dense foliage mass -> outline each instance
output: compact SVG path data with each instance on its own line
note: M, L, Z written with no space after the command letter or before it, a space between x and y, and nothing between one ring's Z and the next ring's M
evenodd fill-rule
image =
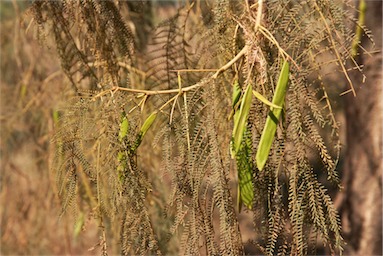
M342 240L338 215L324 185L317 179L317 173L324 171L331 182L339 184L336 168L340 152L339 129L323 79L329 72L341 72L348 79L346 60L350 58L353 35L344 22L351 19L340 3L330 0L215 1L184 3L172 17L155 25L150 14L151 2L121 1L36 1L31 9L41 40L57 51L64 71L73 87L73 95L61 111L54 140L56 151L54 169L64 212L71 208L75 214L89 210L99 222L103 234L101 244L105 254L115 241L106 241L105 233L118 231L121 254L169 254L167 244L180 233L180 254L238 255L245 251L237 217L243 203L252 214L257 252L265 254L312 254L319 240L334 254L342 252ZM161 182L170 183L169 192ZM160 156L160 165L152 162ZM320 158L321 166L313 165Z

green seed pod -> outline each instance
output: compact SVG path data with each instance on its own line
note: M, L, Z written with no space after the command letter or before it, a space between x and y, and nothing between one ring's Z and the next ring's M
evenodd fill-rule
M235 80L233 87L233 92L232 105L233 109L234 109L240 98L241 94L241 88L239 87L238 80Z
M124 111L122 114L122 116L120 126L119 137L119 141L122 142L123 140L127 135L129 128L129 122L127 117Z
M140 131L137 136L135 143L130 147L131 152L135 152L141 143L144 136L155 120L157 116L158 112L156 111L155 111L146 119L140 130Z
M246 128L248 115L250 111L252 96L252 86L249 84L247 87L241 102L241 104L239 112L239 116L237 120L233 120L235 121L233 132L233 137L235 153L236 151L237 153L240 147L245 129Z
M53 110L53 114L52 112L54 124L57 125L59 121L59 114L58 110Z
M260 171L263 169L266 163L276 131L279 120L281 115L287 89L288 82L289 76L289 63L285 60L284 64L283 64L273 98L272 103L276 105L282 107L272 109L269 113L263 130L258 148L256 155L256 159L257 167Z
M122 182L124 181L124 177L125 169L127 165L127 160L124 152L120 151L119 150L117 157L118 162L117 171L118 177L121 183Z
M82 230L85 220L85 216L83 212L80 212L79 216L76 221L75 224L74 231L73 229L74 235L76 238L80 233Z
M141 138L144 136L155 120L157 116L158 112L156 111L152 113L145 121L140 130Z
M241 92L242 93L240 86L239 88L238 80L235 80L234 82L233 89L232 108L231 112L228 118L229 121L233 116L234 114L234 126L237 121L239 116L239 111L236 111L237 105L241 96ZM235 152L233 140L230 143L230 151L232 159L236 158L235 157ZM233 136L234 138L234 134L233 132Z
M120 151L121 152L118 152L117 158L119 162L123 162L125 157L125 154L124 153Z

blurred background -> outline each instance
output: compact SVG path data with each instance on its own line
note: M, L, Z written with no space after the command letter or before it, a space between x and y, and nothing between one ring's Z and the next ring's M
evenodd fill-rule
M31 17L27 15L29 1L0 1L0 29L1 41L0 56L1 60L0 127L1 136L0 147L1 174L0 181L1 255L60 255L64 254L75 255L99 254L100 241L97 223L87 215L84 219L85 224L83 230L78 230L70 213L59 219L61 207L50 165L54 151L50 142L54 129L55 118L54 113L66 99L66 94L70 85L60 67L56 52L52 49L41 44L35 30L30 27ZM367 37L363 37L364 46L370 53L357 57L364 66L365 79L359 72L352 77L357 91L357 98L350 94L337 98L338 118L342 123L342 159L339 165L343 189L339 191L330 191L335 204L340 212L345 239L347 244L345 254L366 255L382 255L382 82L381 77L382 1L367 1L367 15L366 24L374 36L374 45L368 42ZM176 9L176 4L162 4L155 5L153 20L157 22L174 13ZM251 237L251 229L246 229L246 216L241 214L240 219L244 232L242 236L244 241ZM343 77L332 77L330 82L343 86L345 82Z
M26 30L30 20L25 14L30 2L24 1L0 1L1 27L1 146L1 255L80 254L87 253L87 249L95 245L97 240L95 228L91 228L81 235L81 239L73 238L74 222L65 215L59 222L60 204L56 195L56 188L54 178L49 170L52 151L50 141L54 127L52 114L63 97L63 93L66 89L65 75L60 70L60 63L53 50L40 45L39 41L33 33L34 29Z

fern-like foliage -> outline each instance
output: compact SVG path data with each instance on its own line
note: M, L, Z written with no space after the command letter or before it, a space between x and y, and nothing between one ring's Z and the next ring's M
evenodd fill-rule
M242 169L250 171L254 197L251 207L259 252L270 255L309 254L320 239L333 254L341 253L343 247L339 218L325 187L318 179L321 169L334 184L339 184L336 168L340 152L339 127L334 115L324 79L328 72L327 65L349 78L344 62L351 57L350 50L353 35L344 22L352 19L341 5L329 0L211 1L188 2L177 11L175 15L157 25L147 39L143 37L138 23L147 20L140 10L149 10L151 3L145 2L124 4L123 2L82 0L78 1L36 1L31 9L41 34L49 45L49 34L62 62L63 69L75 89L76 94L62 111L62 117L54 140L57 150L54 165L64 212L69 206L77 207L79 201L88 201L98 213L98 218L111 223L112 230L120 232L121 254L156 254L167 253L165 248L171 237L180 234L180 254L237 255L244 252L235 206L233 185ZM253 98L243 142L245 150L231 160L232 122L227 120L232 110L231 98L234 80L238 81L243 91L248 85L271 101L284 58L290 63L289 83L284 110L264 170L258 170L255 161L255 154L269 110L268 106ZM151 199L160 188L154 186L156 176L168 177L170 186L167 205L156 204L165 215L153 216ZM157 218L173 220L164 237L157 224L152 221ZM162 156L161 164L154 168L145 159L147 152ZM157 116L154 125L145 127L145 118L154 111ZM124 136L119 135L123 122L128 124ZM313 166L317 159L321 159L322 166ZM85 195L77 192L84 187ZM152 26L149 21L142 29ZM329 139L323 134L331 134Z

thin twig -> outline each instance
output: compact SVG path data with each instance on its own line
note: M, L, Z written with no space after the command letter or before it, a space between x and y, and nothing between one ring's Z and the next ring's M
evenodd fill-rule
M179 69L175 70L168 70L171 72L209 72L218 71L218 69Z
M350 90L349 90L344 93L342 93L342 95L347 93L351 91L355 97L356 95L356 93L352 82L344 65L342 61L342 59L337 49L332 36L332 32L326 20L326 19L323 15L323 14L320 10L319 6L315 3L314 4L316 9L321 17L322 20L325 26L330 39L331 40L329 40L333 48L335 54L338 60L338 64L340 65L345 76L350 86Z
M242 48L242 49L235 57L226 64L216 71L216 73L211 77L214 79L216 79L220 73L227 70L229 68L237 61L247 52L248 48L248 46L247 45Z
M190 152L191 147L190 140L189 127L188 112L187 101L187 97L186 93L182 96L184 96L184 102L185 114L186 128L187 126L186 131L186 135L188 147L188 151Z
M275 44L275 45L282 54L283 56L284 54L285 58L289 59L298 70L300 70L300 68L299 66L289 54L280 46L278 42L272 34L268 29L260 25L259 26L259 31L271 42Z
M263 0L258 0L258 5L257 12L256 21L255 30L256 32L261 24L261 22L263 7Z
M179 95L178 93L177 95L176 95L170 99L164 104L159 108L159 111L163 110L165 107L173 101L177 99Z
M94 98L97 98L105 95L109 93L114 93L118 91L124 91L136 93L142 93L147 95L151 95L170 94L177 93L181 94L185 92L193 90L206 85L208 83L204 82L201 82L201 81L193 85L187 87L174 89L164 90L147 90L128 88L123 87L115 86L108 90L103 91L94 96ZM219 74L227 70L228 69L245 54L248 48L248 46L244 46L242 50L232 59L227 63L216 71L208 80L217 78ZM177 72L181 72L181 71L185 72L185 70L177 70Z
M169 124L172 124L173 115L175 107L175 105L177 101L178 97L180 94L176 95L176 98L175 98L171 109L169 121Z

